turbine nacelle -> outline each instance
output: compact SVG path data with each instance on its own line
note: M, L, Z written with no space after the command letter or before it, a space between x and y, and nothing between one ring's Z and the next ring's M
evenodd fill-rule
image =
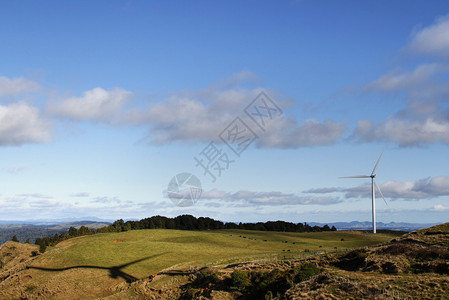
M379 193L387 206L388 206L388 204L385 199L380 189L375 180L376 175L375 173L382 157L384 151L383 150L371 174L369 175L359 175L353 176L339 177L342 178L371 178L371 182L372 200L372 215L373 229L373 233L376 233L376 223L375 204L375 187Z

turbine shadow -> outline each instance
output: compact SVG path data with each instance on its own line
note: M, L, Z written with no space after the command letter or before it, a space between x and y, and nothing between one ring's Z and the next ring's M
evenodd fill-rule
M195 271L191 271L175 270L168 270L170 271L160 272L156 274L159 275L176 276L185 276L190 275L195 273Z
M29 269L35 269L45 271L55 272L59 272L74 269L82 268L93 269L97 269L108 270L110 278L116 278L120 277L124 279L128 283L135 282L139 279L121 270L126 267L143 261L161 256L168 253L162 253L154 255L145 257L137 260L120 265L116 266L108 267L89 265L83 265L73 266L61 268L50 268L30 266L26 267Z

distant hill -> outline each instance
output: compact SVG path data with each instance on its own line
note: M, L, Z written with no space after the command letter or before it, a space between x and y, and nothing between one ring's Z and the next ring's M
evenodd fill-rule
M20 220L0 220L0 229L4 225L42 225L49 226L64 223L76 223L83 222L86 220L90 220L87 222L96 223L94 222L105 223L111 223L115 220L102 219L92 216L84 216L86 217L72 218L50 219L42 219Z
M430 223L426 224L422 223L417 223L395 222L386 223L380 222L376 223L378 229L385 229L403 231L413 231L418 230L423 228L427 228L439 224L437 223ZM368 230L372 228L372 221L366 221L362 222L360 221L353 221L349 222L345 222L325 223L330 226L335 226L339 230ZM320 226L324 225L324 223L320 223L310 222L309 224L312 226Z
M16 235L20 242L25 242L29 238L32 244L36 240L34 239L39 238L48 237L65 232L67 232L70 227L74 227L78 229L82 226L86 226L91 229L95 229L110 225L110 223L84 220L84 221L69 222L44 225L22 224L4 224L0 225L0 245L6 242L11 240L14 235Z

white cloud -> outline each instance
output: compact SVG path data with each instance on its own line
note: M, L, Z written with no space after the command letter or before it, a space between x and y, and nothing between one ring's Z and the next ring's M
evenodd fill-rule
M236 87L239 84L256 80L257 76L250 72L240 72L223 81L204 89L191 91L182 91L174 94L163 100L145 107L139 106L125 107L134 95L130 92L119 88L108 90L99 87L85 92L82 97L73 97L56 102L47 103L47 112L51 115L75 121L91 121L111 123L117 125L148 126L149 130L148 135L142 140L159 145L174 142L207 142L212 141L221 142L219 135L234 118L239 117L247 120L257 130L261 130L246 116L244 109L264 90L260 88L249 89ZM257 147L290 148L331 145L338 141L346 129L344 125L331 120L321 121L310 119L301 122L283 115L279 115L268 125L264 134L259 135L256 143ZM282 106L292 102L276 99L276 105ZM271 90L270 94L277 95Z
M20 194L10 197L8 197L2 206L2 213L5 213L4 217L8 214L8 210L9 211L14 214L20 211L21 212L28 211L36 213L37 211L46 210L52 208L57 207L62 205L62 203L54 200L52 196L47 195L39 193L23 193L25 194Z
M262 90L258 89L244 89L236 88L223 90L210 88L197 92L181 93L151 106L145 111L135 109L126 113L122 121L129 124L146 124L150 126L150 132L147 139L150 143L161 144L179 141L184 142L199 141L203 142L214 141L219 141L219 135L234 118L239 117L243 118L252 129L259 130L256 124L245 117L244 108L253 101ZM294 119L282 115L272 119L266 128L266 132L258 134L257 147L286 148L295 148L299 147L329 145L335 143L342 135L347 127L331 120L322 122L312 119L299 123Z
M96 197L90 202L95 203L119 203L122 201L116 197Z
M226 197L230 194L216 189L213 189L202 193L202 198L211 199L221 199Z
M285 118L280 118L272 122L268 128L266 133L262 134L257 142L258 147L283 148L294 148L312 146L322 146L331 145L335 143L339 140L346 129L345 125L329 120L322 122L312 119L305 120L302 124L298 124L295 120L289 120Z
M0 146L8 146L12 145L17 146L29 143L41 143L49 141L51 138L51 127L49 123L43 119L41 117L37 108L22 102L20 103L12 104L8 106L0 106Z
M47 108L50 114L78 121L116 121L121 113L124 106L132 99L132 93L123 89L117 88L110 90L105 90L98 87L84 93L83 97L73 97L57 102L50 103Z
M387 92L396 91L404 91L408 102L406 107L382 121L376 123L370 120L359 120L357 126L351 138L358 142L392 141L402 147L417 146L424 144L439 143L449 144L449 115L448 100L449 93L447 76L449 68L447 61L449 54L449 15L442 18L437 19L435 23L414 33L410 43L407 47L416 54L436 55L436 61L432 63L422 63L418 65L411 71L393 71L366 85L364 88Z
M76 193L69 195L72 197L89 197L90 195L89 193L85 192L79 192L81 193Z
M449 207L448 206L440 205L442 204L438 204L434 206L433 209L433 210L440 211L444 211L449 210Z
M442 196L449 196L449 177L441 176L431 178L427 178L414 181L388 181L382 184L378 184L383 194L386 198L395 199L412 200L436 198ZM350 198L371 197L371 184L366 184L350 188L325 188L305 191L305 193L330 193L338 191L343 192L346 198Z
M426 194L427 196L425 197L432 196L444 196L449 195L449 177L441 176L437 176L439 177L428 178L420 180L415 182L415 185L413 189L415 191L420 191Z
M40 85L33 81L22 77L11 79L6 77L0 76L0 97L5 96L17 96L21 94L26 93L33 92L41 88Z
M17 195L19 197L29 198L46 199L51 199L54 197L39 193L26 193Z
M27 205L33 209L39 210L40 209L50 209L61 205L61 203L57 201L51 200L36 200L32 201L29 201Z
M30 167L29 166L21 165L9 165L11 166L6 166L2 168L1 168L4 172L12 174L15 174L26 170Z
M422 54L441 56L445 57L449 56L449 16L445 16L436 20L436 22L432 25L424 28L418 31L412 35L412 40L408 46L411 51Z
M371 142L381 140L388 141L392 141L404 147L410 146L414 146L427 143L443 142L441 143L449 144L449 122L444 120L440 120L430 117L424 120L411 120L401 119L397 117L391 117L385 121L375 125L373 121L367 120L358 120L357 127L351 138L359 142Z
M284 193L277 191L268 192L240 191L233 193L229 193L216 190L212 190L204 193L203 192L202 199L217 200L222 200L222 204L226 203L239 202L242 206L261 205L266 205L270 206L275 205L329 205L342 202L342 200L338 198L330 197L303 196L292 193Z
M422 64L416 67L413 71L409 72L401 72L397 70L382 76L378 79L366 85L366 89L381 90L386 91L399 90L407 88L414 87L419 84L425 82L433 75L439 72L441 72L447 69L447 66L441 64L435 63L430 64Z
M184 98L177 98L173 97L163 102L161 102L149 108L147 115L148 122L151 127L151 133L149 138L153 143L162 144L174 141L204 141L217 139L218 134L231 119L231 116L227 112L215 114L211 112L212 109L203 104L199 100Z
M6 220L11 219L31 220L36 218L43 219L54 219L72 217L79 218L81 216L96 216L109 219L132 217L136 215L142 214L142 208L136 205L129 204L125 205L118 205L114 203L105 206L104 204L71 203L35 197L25 197L19 195L8 198L4 201L0 200L1 207L0 214L0 219Z
M146 110L136 109L127 112L123 117L122 121L129 124L144 124L150 126L150 132L147 138L148 141L155 144L163 144L178 141L185 142L196 141L200 141L204 142L214 140L218 140L219 133L236 117L243 113L243 109L260 93L259 89L250 90L244 89L237 89L219 90L209 89L193 92L183 92L173 95L166 99L150 106Z
M342 188L334 187L326 187L324 188L315 188L304 191L302 192L307 193L313 193L322 194L338 192L342 191Z

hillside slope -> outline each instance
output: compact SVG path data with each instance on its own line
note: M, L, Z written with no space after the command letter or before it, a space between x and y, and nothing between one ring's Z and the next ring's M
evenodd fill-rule
M62 242L42 255L31 257L31 253L19 263L15 265L14 271L0 270L0 298L5 299L18 298L49 299L93 299L110 296L128 290L134 285L166 270L181 270L181 274L207 266L221 265L261 259L277 260L290 259L299 259L317 253L331 252L358 247L375 245L390 240L395 235L386 234L370 235L357 232L284 233L237 230L205 231L154 230L135 230L118 233L100 234L75 238ZM36 249L33 245L24 245L32 247Z
M320 254L300 259L274 260L261 260L225 265L214 265L213 267L182 273L179 269L166 271L148 280L142 280L131 285L126 289L108 298L113 299L133 298L137 299L286 299L449 299L449 249L446 245L449 224L444 224L395 238L376 246L358 248L341 253ZM414 241L410 236L415 237Z
M298 284L289 291L286 298L305 297L314 298L320 296L325 297L352 298L356 299L360 298L373 297L381 299L401 298L424 299L449 299L449 222L406 234L385 244L369 248L362 248L353 250L341 255L331 255L320 258L316 263L321 266L327 271L305 283Z

